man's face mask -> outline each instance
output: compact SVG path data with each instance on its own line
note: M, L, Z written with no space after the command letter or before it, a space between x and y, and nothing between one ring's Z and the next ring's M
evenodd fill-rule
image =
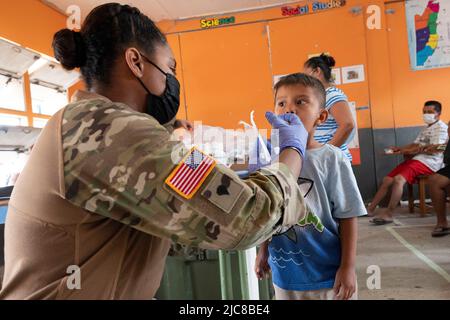
M423 114L423 119L426 124L432 124L436 121L436 117L435 114L431 114L425 113L427 114Z
M176 77L170 74L165 72L159 67L149 59L141 53L141 54L145 59L162 73L166 76L166 87L162 95L159 96L152 94L144 84L140 78L137 78L148 94L147 98L146 107L146 113L152 116L162 125L166 124L175 117L178 111L180 102L180 86L179 82Z

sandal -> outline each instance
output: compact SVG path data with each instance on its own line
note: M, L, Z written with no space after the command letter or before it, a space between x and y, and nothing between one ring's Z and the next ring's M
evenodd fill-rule
M393 223L393 220L388 220L381 218L375 218L371 220L370 221L370 222L376 225L383 225Z
M370 204L365 207L366 209L367 214L366 217L372 217L376 216L375 211L377 210L378 206L372 211L369 211L368 207L370 206Z
M450 234L450 228L448 227L436 227L433 231L431 235L433 236L431 237L442 237Z

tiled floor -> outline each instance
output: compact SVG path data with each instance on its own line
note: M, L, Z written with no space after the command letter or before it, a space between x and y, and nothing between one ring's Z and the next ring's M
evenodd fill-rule
M359 299L450 299L450 235L440 238L432 238L431 235L436 219L434 215L430 214L422 218L418 213L412 214L408 213L406 208L399 208L396 213L395 223L383 226L375 226L368 222L370 218L365 217L359 219L359 234L357 268L359 291ZM367 283L370 276L369 282L373 287L376 283L373 278L373 271L367 273L368 266L378 266L380 271L380 289L369 289Z

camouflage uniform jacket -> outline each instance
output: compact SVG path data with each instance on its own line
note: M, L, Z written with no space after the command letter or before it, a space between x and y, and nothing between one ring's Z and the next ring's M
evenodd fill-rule
M174 159L189 153L179 142L170 141L170 132L150 116L135 111L126 105L113 102L99 95L71 103L54 115L41 133L28 162L17 183L10 202L5 231L5 274L0 298L21 299L151 299L158 289L171 240L177 243L211 249L243 249L254 246L270 237L278 227L294 224L304 217L306 211L303 198L295 180L286 166L272 166L255 173L243 181L231 170L217 163L200 185L194 196L189 199L184 198L164 181L178 166Z

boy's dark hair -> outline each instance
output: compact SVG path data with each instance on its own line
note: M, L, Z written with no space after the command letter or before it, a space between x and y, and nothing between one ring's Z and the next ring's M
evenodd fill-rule
M95 81L108 85L110 81L111 70L118 55L129 46L135 46L151 56L157 44L167 44L166 38L153 21L143 14L137 8L117 3L108 3L97 7L90 12L82 26L80 33L67 29L63 29L55 33L52 44L56 59L67 69L81 68L81 72L89 90Z
M423 106L433 106L435 110L438 114L441 114L442 106L442 104L440 102L432 100L425 102L425 105Z
M333 82L332 75L332 69L335 65L336 64L335 59L331 56L324 53L323 53L319 56L313 57L309 59L305 62L305 67L310 67L308 68L316 69L320 68L321 69L325 79L328 82Z
M301 85L312 88L316 91L319 102L321 109L325 107L326 96L326 92L324 87L322 83L317 79L313 77L303 73L294 73L281 77L279 81L274 85L275 98L280 87L286 86L297 85Z

